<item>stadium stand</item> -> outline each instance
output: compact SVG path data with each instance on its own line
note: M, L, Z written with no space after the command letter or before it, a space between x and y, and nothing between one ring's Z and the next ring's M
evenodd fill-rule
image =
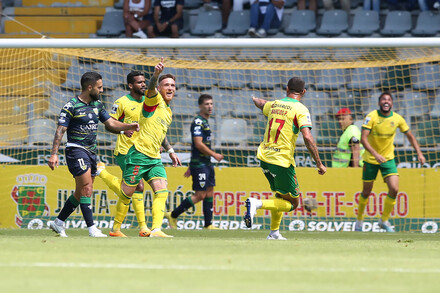
M222 33L227 36L235 36L248 34L247 33L250 26L250 14L249 10L245 10L243 11L232 11L229 16L228 21L226 28L222 30Z
M324 12L322 19L321 25L319 27L316 31L318 35L329 36L337 36L341 34L348 29L348 16L346 12L342 10L329 10Z
M386 17L384 28L380 31L381 35L390 37L394 36L395 37L403 36L412 29L412 24L411 13L407 11L391 11Z
M110 38L119 37L125 31L125 27L124 23L122 10L116 10L114 11L108 11L104 16L101 28L96 32L97 36L109 37Z
M292 12L292 13L287 26L284 30L284 33L288 35L306 35L312 31L316 29L316 17L314 12L309 10L296 10Z
M440 29L440 14L436 13L432 11L421 11L417 17L417 22L415 28L411 31L412 35L420 37L432 37L436 35Z
M348 34L352 36L370 36L374 33L378 31L380 26L379 14L375 11L365 10L359 10L355 12L352 26L348 30Z

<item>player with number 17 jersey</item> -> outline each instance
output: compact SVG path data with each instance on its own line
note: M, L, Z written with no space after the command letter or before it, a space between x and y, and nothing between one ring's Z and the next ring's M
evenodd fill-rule
M263 110L263 114L268 117L268 121L265 132L263 141L258 148L257 158L265 162L287 168L292 165L296 168L294 157L294 153L298 136L301 129L305 127L312 128L312 124L309 111L302 103L295 99L287 97L283 99L265 103Z

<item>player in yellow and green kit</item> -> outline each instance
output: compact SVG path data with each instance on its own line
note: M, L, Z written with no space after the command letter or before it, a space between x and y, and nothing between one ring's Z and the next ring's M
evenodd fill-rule
M426 160L421 151L416 139L410 130L404 118L391 110L393 105L393 98L390 92L385 92L380 95L378 102L379 110L371 111L367 116L362 126L361 142L366 150L363 156L364 162L362 180L363 178L363 189L362 194L359 198L359 203L357 220L355 226L355 231L362 231L363 221L363 214L373 187L374 182L380 169L382 176L388 187L388 194L385 200L384 207L381 218L379 220L379 227L388 232L394 232L394 229L388 220L396 202L396 197L398 192L399 180L396 164L394 158L394 140L397 128L406 135L409 141L416 151L420 163L424 164Z
M279 232L280 225L283 212L289 212L295 210L299 203L299 187L296 175L294 153L296 146L296 141L300 131L302 133L307 149L314 160L318 169L318 173L321 175L325 174L326 168L320 160L319 154L311 132L312 124L309 111L300 101L306 92L304 81L298 77L293 77L288 81L285 98L271 102L253 97L253 101L257 107L263 110L263 114L267 116L268 120L264 137L264 141L259 145L257 156L259 160L264 174L269 182L271 189L275 194L274 198L266 200L262 200L254 198L248 198L245 203L246 209L244 220L247 227L252 228L253 219L257 209L265 209L271 211L271 231L267 238L269 240L287 240Z
M166 142L166 133L172 121L172 112L170 106L171 101L174 97L176 88L175 77L170 74L166 74L159 77L164 68L162 57L160 63L156 66L149 83L147 93L140 112L139 121L140 130L137 138L133 141L133 145L128 151L125 162L126 166L123 175L122 182L117 177L110 175L120 188L116 192L119 197L124 204L128 205L140 181L143 179L150 185L154 192L152 208L152 225L150 237L173 237L164 233L161 229L165 208L166 200L168 196L167 181L167 176L161 160L160 150L161 144L169 154L174 166L181 166L181 162L170 145Z
M132 71L127 76L127 84L130 90L130 93L116 100L113 105L110 114L112 118L125 123L138 123L143 103L145 99L144 95L146 88L145 76L143 72L137 71ZM148 237L151 231L147 227L145 219L145 213L143 193L144 187L143 180L141 180L138 185L132 197L132 204L139 226L139 236L144 237ZM125 169L125 162L126 156L134 141L138 137L138 132L128 131L124 131L119 134L114 152L116 162L123 172ZM114 219L114 223L109 235L113 237L127 237L120 231L121 225L130 207L119 199L116 205L116 214ZM113 191L117 192L120 188L120 183L117 178L110 174L105 168L105 164L101 162L97 166L97 171L98 175Z

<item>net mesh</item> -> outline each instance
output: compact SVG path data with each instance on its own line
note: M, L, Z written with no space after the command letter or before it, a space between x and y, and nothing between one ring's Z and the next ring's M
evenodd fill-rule
M440 127L440 96L438 90L440 83L440 48L210 48L203 49L187 48L116 49L56 49L0 49L0 141L1 165L45 165L49 156L57 119L61 108L67 100L80 93L80 78L85 71L98 71L103 77L104 93L101 99L108 110L116 99L128 93L126 85L126 75L132 70L143 70L148 80L160 57L165 57L166 73L173 73L177 78L177 88L176 99L172 102L173 122L168 133L168 138L177 152L189 152L191 140L189 126L194 115L198 112L197 99L200 94L207 93L214 97L215 114L209 119L214 137L214 148L225 155L226 167L254 167L259 165L255 162L256 148L263 138L266 121L260 111L256 109L251 100L252 95L270 100L284 98L286 82L293 76L301 76L306 82L307 92L302 102L310 109L314 126L313 133L325 165L331 167L331 157L342 132L335 118L335 113L344 106L352 111L356 125L360 126L365 115L377 108L377 98L383 90L391 90L395 96L393 110L404 116L417 138L428 161L425 167L433 167L439 161ZM396 160L400 167L415 167L415 152L403 134L396 135ZM114 163L111 155L116 141L116 136L105 131L101 124L98 134L98 143L101 154L107 154L110 165ZM313 167L301 136L297 144L297 166L302 167Z

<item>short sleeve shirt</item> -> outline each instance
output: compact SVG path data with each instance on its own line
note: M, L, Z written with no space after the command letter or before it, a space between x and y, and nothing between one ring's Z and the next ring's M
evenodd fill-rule
M263 109L263 113L268 119L264 136L264 140L259 146L257 154L258 159L268 163L287 168L292 164L295 168L294 152L296 147L296 143L300 130L305 127L312 127L311 117L307 107L302 104L298 100L286 97L284 99L266 103Z
M65 104L62 109L59 116L58 125L67 127L67 146L80 147L84 148L93 153L96 153L97 146L96 143L97 130L99 121L104 122L111 118L100 101L93 101L87 104L81 101L78 97L74 97Z
M202 142L209 148L211 148L211 130L207 119L199 115L194 118L190 128L191 132L192 141L191 150L191 158L190 165L194 167L200 167L204 165L211 165L211 157L200 152L195 146L194 141L194 137L202 137Z
M394 140L397 128L403 133L407 132L409 128L404 118L400 115L392 111L388 116L383 116L378 109L369 113L366 117L362 127L364 129L369 129L370 133L368 136L368 141L373 148L388 161L389 160L394 159ZM371 153L366 150L363 156L364 161L373 164L379 164Z

